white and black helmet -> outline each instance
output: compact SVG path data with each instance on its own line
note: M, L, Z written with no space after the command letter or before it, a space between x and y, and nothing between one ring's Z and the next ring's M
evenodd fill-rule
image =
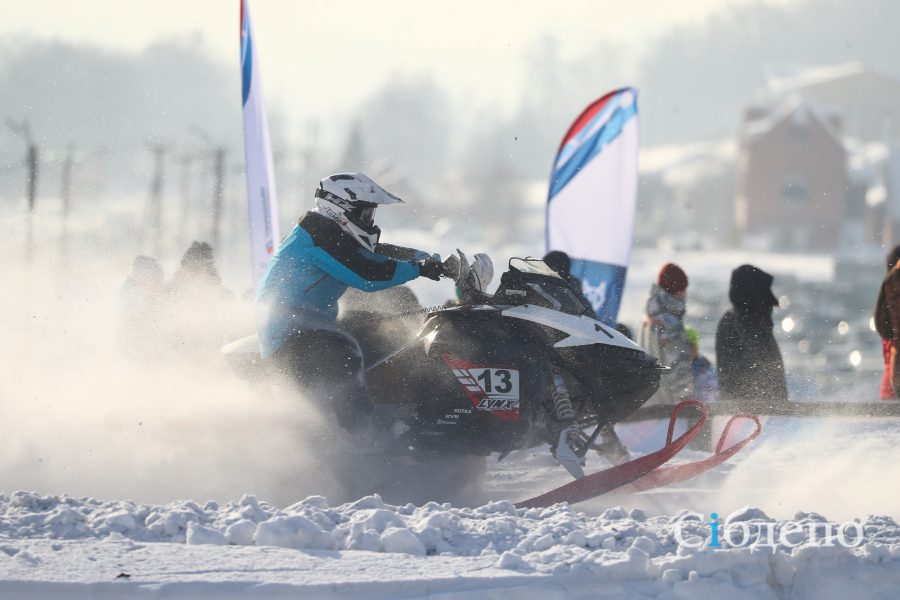
M315 193L316 203L315 211L336 223L368 250L373 252L380 236L380 230L374 223L374 215L377 205L403 203L401 199L386 191L366 175L359 173L337 173L321 180Z

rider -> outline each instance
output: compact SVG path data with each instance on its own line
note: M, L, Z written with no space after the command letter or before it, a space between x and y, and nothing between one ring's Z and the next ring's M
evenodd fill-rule
M313 382L322 385L317 392L337 414L339 424L346 428L361 424L371 410L365 392L362 355L356 340L337 328L338 300L349 287L371 292L396 286L421 276L438 281L445 270L438 257L416 250L379 243L380 230L374 223L374 212L379 205L403 202L362 173L337 173L321 180L315 194L316 208L305 214L276 251L261 282L256 299L259 310L257 327L260 339L262 358L279 372L306 386Z

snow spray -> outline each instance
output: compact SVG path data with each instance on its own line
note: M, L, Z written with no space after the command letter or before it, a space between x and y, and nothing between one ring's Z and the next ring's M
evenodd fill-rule
M316 462L314 447L338 436L302 398L286 395L271 387L251 384L236 377L222 363L217 348L229 339L222 335L196 339L193 347L185 328L202 320L236 337L253 332L251 311L233 295L234 309L212 324L210 302L182 305L177 327L166 318L152 324L159 347L138 357L123 350L120 293L136 252L133 238L109 239L114 233L91 222L74 222L69 268L61 271L55 246L39 247L30 268L19 262L13 235L5 237L3 276L5 291L0 300L0 329L5 334L0 353L5 375L0 380L0 491L10 493L19 490L162 502L188 497L229 501L251 491L274 503L288 504L311 494L325 494L332 489L331 475ZM162 265L168 284L185 248L172 246ZM231 290L240 290L239 278L225 279ZM217 262L221 269L232 263L224 256ZM116 219L110 207L103 219Z

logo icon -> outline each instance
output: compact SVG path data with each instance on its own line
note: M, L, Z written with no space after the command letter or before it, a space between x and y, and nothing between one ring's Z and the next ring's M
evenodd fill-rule
M519 422L520 414L519 372L516 368L497 366L477 365L445 354L442 358L462 386L467 396L476 410L486 411L500 419Z

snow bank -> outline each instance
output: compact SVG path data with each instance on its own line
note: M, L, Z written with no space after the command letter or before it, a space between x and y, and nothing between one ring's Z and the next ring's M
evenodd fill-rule
M431 593L488 597L503 590L524 597L568 596L670 598L699 597L756 598L889 598L900 585L900 527L889 517L871 517L858 522L863 535L850 547L826 544L824 538L804 540L791 549L757 543L744 547L700 548L682 543L685 535L707 532L709 523L687 513L652 517L637 509L612 508L593 518L562 504L543 509L517 509L511 502L494 502L475 508L456 508L446 504L391 506L375 495L333 508L321 497L311 497L281 510L250 495L226 504L186 502L152 505L17 492L0 496L0 596L42 597L53 592L69 597L101 591L112 582L135 593L168 585L166 594L178 598L197 593L219 596L248 594L248 585L287 585L282 591L320 593L325 585L330 597L385 597ZM769 526L776 534L790 522L771 519L759 509L746 508L731 515L731 522ZM814 528L827 524L821 515L798 513L793 523ZM196 582L188 588L177 587L187 581Z

